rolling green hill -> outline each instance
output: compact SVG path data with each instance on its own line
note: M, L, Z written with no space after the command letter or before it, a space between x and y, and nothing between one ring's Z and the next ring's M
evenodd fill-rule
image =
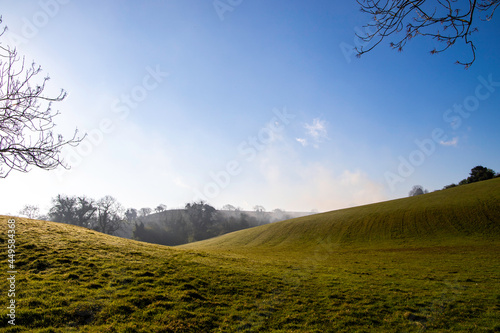
M500 332L500 262L499 258L500 178L420 196L326 213L263 226L176 248L143 243L102 234L81 227L15 217L15 273L10 273L7 246L9 242L7 217L0 215L1 272L0 287L2 291L0 332L9 332L322 332ZM9 324L7 305L15 299L15 326ZM16 295L8 296L13 287Z
M500 178L492 180L465 185L424 195L329 212L290 220L232 233L208 240L185 245L180 247L188 249L224 251L228 250L241 252L262 250L274 252L278 251L306 253L317 248L318 243L324 248L335 249L358 247L366 248L438 246L500 240Z

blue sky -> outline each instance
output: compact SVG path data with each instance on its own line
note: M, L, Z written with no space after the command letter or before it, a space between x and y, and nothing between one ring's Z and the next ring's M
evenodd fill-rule
M436 41L419 38L411 41L402 53L391 50L386 41L358 60L349 50L355 45L355 34L371 19L360 12L356 2L312 1L223 1L229 10L218 13L212 1L173 0L169 1L118 2L53 0L3 2L1 14L10 31L0 41L5 45L16 45L20 54L38 63L51 78L47 92L57 93L63 87L70 95L55 106L62 113L56 120L59 132L69 136L75 128L90 135L79 148L63 151L72 170L45 171L33 169L27 174L13 173L0 182L0 213L17 213L24 204L37 204L44 213L50 208L50 199L58 194L85 195L95 198L110 194L126 207L154 207L162 202L172 209L197 199L204 199L217 208L229 203L247 210L260 204L269 210L277 208L295 211L329 210L402 197L417 183L432 191L465 178L472 167L481 164L500 172L499 144L500 70L500 20L482 23L476 36L477 60L467 71L453 62L468 59L470 52L463 44L438 55L428 55Z

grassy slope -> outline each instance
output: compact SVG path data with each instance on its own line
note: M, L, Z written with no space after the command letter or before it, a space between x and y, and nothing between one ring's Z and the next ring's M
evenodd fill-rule
M499 216L499 179L417 197L327 213L243 231L176 249L121 239L74 226L16 218L18 243L16 262L18 272L16 284L17 326L10 328L4 315L7 298L3 292L0 331L15 332L346 332L452 332L463 331L500 332L500 307ZM0 217L0 240L4 253L0 258L1 271L7 271L6 240L6 217ZM7 290L6 278L1 277L0 290Z
M261 250L277 252L299 251L304 254L316 250L318 244L322 244L322 248L337 249L357 247L370 248L422 246L463 244L469 242L497 240L500 235L500 178L489 181L467 185L419 196L329 212L290 220L232 233L208 240L190 244L180 247L188 249L224 251L248 251L257 252Z

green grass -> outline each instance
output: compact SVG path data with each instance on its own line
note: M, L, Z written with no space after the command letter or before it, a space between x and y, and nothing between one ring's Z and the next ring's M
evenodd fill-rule
M187 248L222 251L227 250L264 249L276 252L300 251L302 254L317 251L319 243L321 248L331 250L351 248L364 248L440 246L491 241L496 241L500 232L500 179L461 186L424 195L308 216L232 233L216 238L183 246L180 248Z
M56 223L16 218L17 236L16 327L9 327L5 314L8 298L3 291L0 331L13 332L500 332L500 326L500 229L500 178L421 196L320 214L228 234L214 239L172 248L113 237L82 228ZM7 272L6 217L0 217L0 234L3 252L0 262L1 271ZM1 278L0 289L7 290L7 280Z

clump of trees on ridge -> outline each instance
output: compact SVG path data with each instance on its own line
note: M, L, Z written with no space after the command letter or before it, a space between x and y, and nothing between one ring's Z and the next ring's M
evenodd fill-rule
M443 187L443 190L451 188L458 186L472 183L491 179L495 178L500 177L500 173L497 173L493 170L489 168L482 166L477 166L472 168L468 177L460 181L458 185L454 183ZM409 197L428 193L428 191L424 189L421 185L415 185L409 193Z
M500 177L500 173L497 173L493 170L492 169L481 166L477 166L473 168L472 168L468 177L462 180L458 183L458 185L454 183L449 185L446 185L443 189L453 188L454 187L458 186L491 179L498 177Z

